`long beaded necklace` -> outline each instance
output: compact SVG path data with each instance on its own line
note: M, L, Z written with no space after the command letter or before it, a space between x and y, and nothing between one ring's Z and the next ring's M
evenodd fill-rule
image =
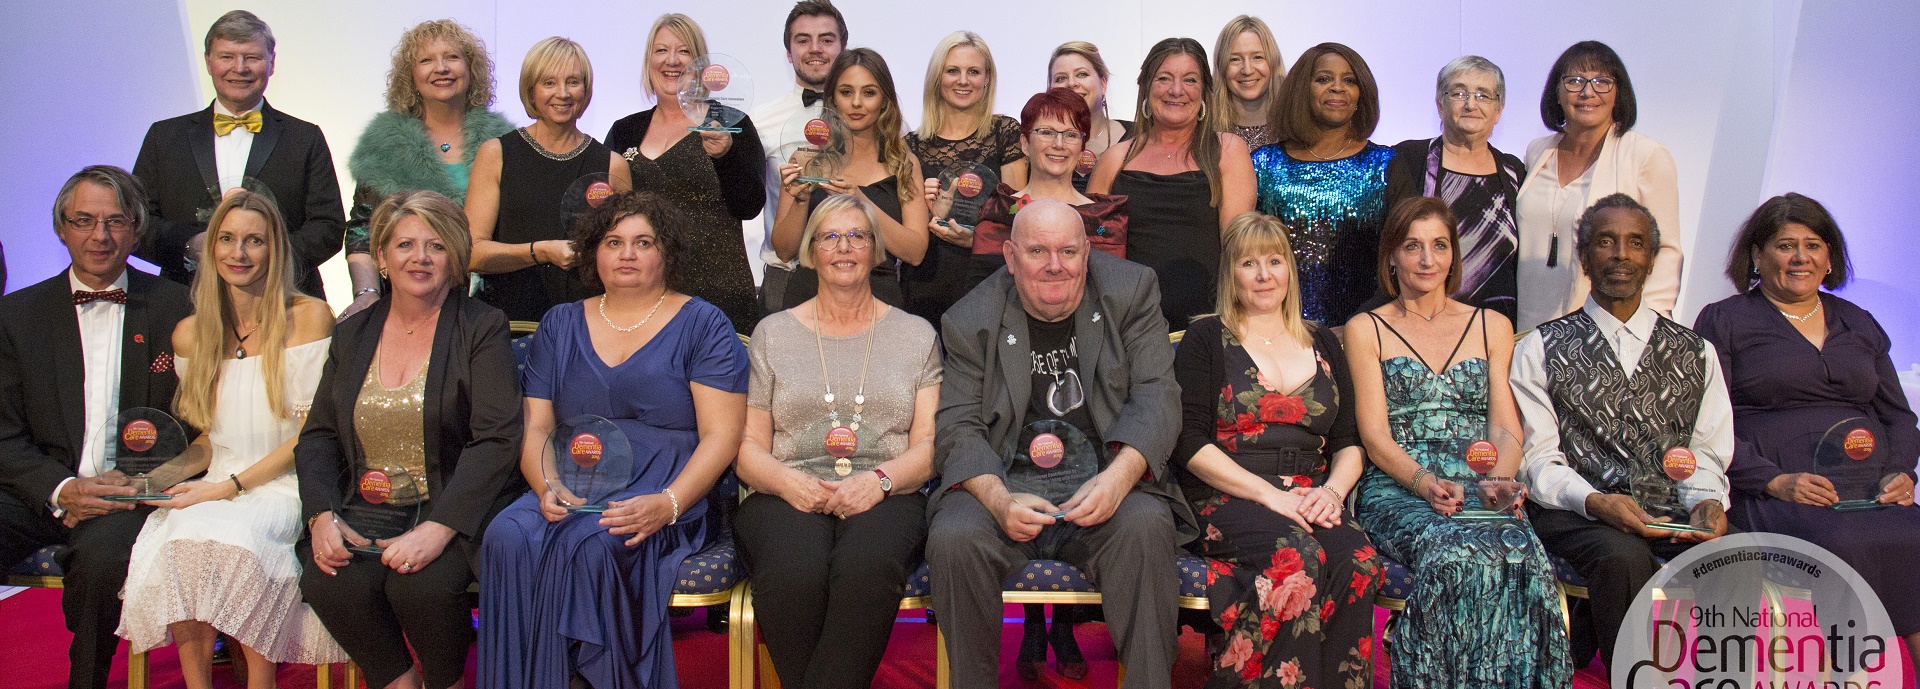
M857 449L857 432L860 426L864 402L864 389L871 360L871 354L877 323L878 307L872 308L869 323L866 352L861 371L860 384L855 393L850 425L840 424L840 413L824 351L824 339L821 333L824 325L819 316L821 310L816 302L814 313L815 322L814 327L825 389L822 400L829 406L828 421L832 426L825 436L825 446L829 455L835 457L835 473L843 477L852 474L851 456Z

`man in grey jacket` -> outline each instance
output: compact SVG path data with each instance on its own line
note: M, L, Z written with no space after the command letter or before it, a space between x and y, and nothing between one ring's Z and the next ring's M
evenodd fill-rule
M935 468L942 481L929 503L931 522L927 545L936 609L940 611L955 688L997 686L1002 584L1031 558L1061 559L1080 567L1102 591L1105 616L1131 687L1167 687L1176 650L1178 591L1176 522L1192 524L1166 465L1178 432L1180 408L1157 284L1152 270L1090 250L1079 215L1066 204L1044 200L1021 209L1004 250L1008 268L990 277L948 311L941 327L947 354L937 424Z

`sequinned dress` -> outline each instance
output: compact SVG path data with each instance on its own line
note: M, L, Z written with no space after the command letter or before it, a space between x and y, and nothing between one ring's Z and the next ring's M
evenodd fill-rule
M1356 517L1381 554L1412 569L1414 585L1389 650L1393 688L1439 689L1456 687L1559 688L1569 686L1572 670L1557 590L1543 545L1524 522L1462 522L1441 515L1385 473L1370 465L1358 486ZM1489 364L1484 357L1465 358L1437 375L1416 356L1397 356L1381 362L1390 426L1395 442L1419 463L1439 476L1473 476L1455 447L1465 438L1480 436L1487 423ZM1516 529L1525 532L1524 560L1510 565L1500 531ZM1467 490L1468 508L1479 508L1479 495Z
M1299 160L1288 155L1280 143L1263 147L1251 154L1256 174L1259 212L1277 217L1291 229L1290 236L1300 282L1304 318L1329 324L1343 324L1375 294L1379 237L1387 217L1384 194L1392 148L1369 142L1354 156L1323 162Z

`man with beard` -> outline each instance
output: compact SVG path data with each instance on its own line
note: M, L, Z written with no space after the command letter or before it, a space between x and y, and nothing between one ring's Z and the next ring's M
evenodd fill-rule
M1693 545L1728 533L1726 465L1733 452L1732 409L1713 346L1695 333L1642 304L1642 289L1660 246L1660 230L1649 210L1625 194L1612 194L1590 207L1577 222L1575 251L1593 288L1583 309L1544 324L1516 344L1510 379L1526 432L1523 475L1533 495L1527 509L1538 536L1549 552L1568 561L1589 583L1589 599L1572 611L1572 665L1585 667L1597 649L1610 667L1615 640L1633 597L1660 567L1657 558L1672 558ZM1699 530L1671 530L1677 521Z
M829 72L846 43L848 31L842 15L829 0L802 0L794 5L787 18L783 38L788 60L793 67L796 86L792 91L754 109L750 116L756 124L766 158L765 188L767 204L759 219L746 221L749 226L762 223L760 257L764 266L761 292L762 304L769 313L780 309L785 285L795 266L778 258L770 240L781 191L781 176L778 169L793 153L792 147L802 144L800 129L790 125L802 111L815 117L819 115Z

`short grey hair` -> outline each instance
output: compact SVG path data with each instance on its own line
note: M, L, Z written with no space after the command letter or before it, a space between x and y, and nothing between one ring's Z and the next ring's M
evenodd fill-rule
M1583 258L1597 224L1597 216L1601 211L1609 209L1630 209L1640 213L1646 217L1649 227L1653 255L1657 256L1661 246L1660 228L1650 210L1629 195L1622 193L1615 193L1600 199L1582 213L1576 224L1575 233L1575 254Z
M1439 72L1436 81L1436 103L1443 108L1447 105L1447 93L1451 84L1459 75L1469 72L1484 72L1492 75L1495 80L1495 95L1502 104L1506 99L1506 85L1503 71L1495 64L1486 58L1476 55L1466 55L1455 58L1447 63Z
M855 211L863 216L867 232L872 235L871 246L876 267L887 260L887 256L878 223L878 212L875 206L861 194L833 194L813 207L804 228L797 258L800 266L817 270L811 254L815 234L827 218L848 211Z
M148 198L143 186L135 177L119 167L108 165L94 165L85 168L71 176L60 189L55 200L52 212L54 228L57 234L64 226L66 214L78 186L84 182L93 183L108 189L115 195L122 214L128 218L132 232L137 236L144 235L148 220Z
M263 43L270 56L274 54L276 43L269 26L254 14L245 10L234 10L228 12L215 21L206 34L203 47L203 54L210 54L212 41L218 39L241 43L257 41Z

